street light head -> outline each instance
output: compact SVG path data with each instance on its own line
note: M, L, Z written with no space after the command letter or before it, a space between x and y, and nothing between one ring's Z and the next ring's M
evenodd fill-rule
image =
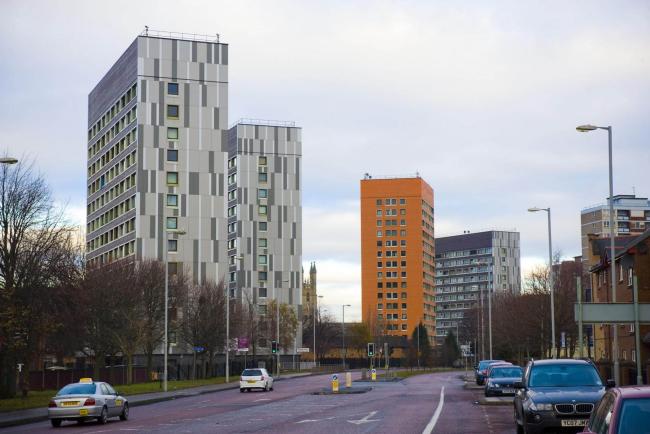
M598 129L598 128L599 127L588 124L584 125L581 125L577 127L576 128L577 131L582 132L587 132L592 131Z
M536 212L541 211L541 208L535 207L530 207L532 208L528 208L528 212Z
M16 164L18 161L18 159L10 157L6 157L8 158L0 158L0 163L5 164Z

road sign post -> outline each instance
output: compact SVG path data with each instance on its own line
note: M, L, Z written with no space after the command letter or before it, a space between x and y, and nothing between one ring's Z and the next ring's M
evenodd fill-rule
M339 389L339 382L337 373L332 375L331 384L332 392L337 393L338 393Z

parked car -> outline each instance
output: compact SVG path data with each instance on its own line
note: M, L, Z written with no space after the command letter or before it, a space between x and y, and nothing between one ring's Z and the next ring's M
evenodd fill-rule
M650 434L650 386L630 386L628 387L615 387L608 390L595 408L584 430L585 433L598 434Z
M129 404L127 399L116 392L107 382L95 382L90 378L83 378L77 383L71 383L59 390L55 397L51 399L48 405L48 416L53 427L59 427L64 420L75 420L80 423L94 418L101 424L106 424L109 417L118 417L122 420L127 420L129 415Z
M488 379L491 374L491 372L494 368L504 366L513 366L513 364L509 362L496 362L488 365L485 376L484 383Z
M273 378L268 373L266 369L260 368L254 369L245 369L242 373L240 379L240 392L250 391L253 389L259 389L266 391L273 390Z
M485 393L485 397L494 396L508 396L516 394L514 386L515 382L522 381L523 371L522 367L511 365L492 365L486 380Z
M548 429L555 430L560 429L564 431L571 430L575 432L583 429L589 418L595 405L605 393L605 387L593 363L587 360L563 359L551 359L528 362L522 380L515 383L516 392L514 400L514 417L518 434L532 434L541 433ZM608 386L612 385L613 381L609 380Z
M475 377L477 385L483 385L488 366L492 363L503 363L503 360L481 360L475 368Z

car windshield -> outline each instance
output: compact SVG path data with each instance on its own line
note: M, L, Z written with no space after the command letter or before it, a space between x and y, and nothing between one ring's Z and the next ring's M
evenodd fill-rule
M260 369L247 369L243 371L242 376L261 376L263 375Z
M96 386L95 384L84 384L76 383L74 384L70 384L62 388L57 394L57 396L64 395L77 395L75 394L86 395L95 394Z
M586 386L602 386L602 382L597 372L592 366L587 365L553 364L551 365L537 365L532 368L531 375L529 382L529 387L563 387Z
M491 360L485 360L479 362L479 370L485 370L489 365L499 361Z
M490 377L495 378L507 378L522 377L522 369L519 367L504 367L502 368L493 368Z
M650 421L650 398L639 398L637 399L625 399L623 403L619 425L618 434L650 434L650 424L647 423Z

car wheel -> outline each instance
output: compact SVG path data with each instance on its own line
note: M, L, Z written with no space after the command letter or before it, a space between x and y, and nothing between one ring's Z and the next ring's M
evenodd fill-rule
M245 391L245 389L244 388L240 388L240 393L244 393Z
M268 392L269 391L269 387L268 383L269 382L265 383L264 392Z
M103 407L100 415L97 420L101 424L106 424L108 420L108 412L106 407Z
M274 389L271 385L270 390L271 391L275 390Z
M127 403L125 403L121 414L119 415L120 420L124 421L128 420L129 414L129 407Z
M60 419L51 419L51 425L56 428L61 426L62 420Z

